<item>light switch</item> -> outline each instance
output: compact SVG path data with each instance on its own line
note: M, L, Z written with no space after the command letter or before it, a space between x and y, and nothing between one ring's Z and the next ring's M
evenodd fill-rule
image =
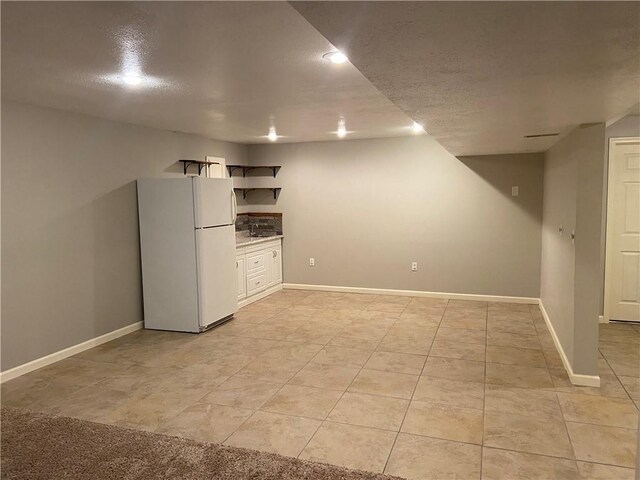
M519 196L519 186L512 186L511 192L512 196L516 197Z

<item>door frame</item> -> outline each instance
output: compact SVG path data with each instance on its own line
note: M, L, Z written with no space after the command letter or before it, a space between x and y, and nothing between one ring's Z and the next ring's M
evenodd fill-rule
M611 274L613 254L610 247L613 235L613 215L610 215L610 211L613 207L613 193L612 182L613 164L612 160L618 146L627 144L640 142L640 137L614 137L609 139L609 145L607 163L607 192L606 215L605 255L604 276L603 313L603 323L610 323L610 311L609 302L610 298L609 288L611 281Z

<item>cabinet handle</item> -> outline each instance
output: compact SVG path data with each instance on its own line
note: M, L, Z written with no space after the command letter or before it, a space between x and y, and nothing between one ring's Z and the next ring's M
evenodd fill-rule
M254 261L254 264L258 264L260 262L258 261Z
M236 260L236 268L238 268L238 263Z
M256 285L258 285L262 282L258 281L257 280Z
M274 259L277 255L277 251L273 251L273 257Z

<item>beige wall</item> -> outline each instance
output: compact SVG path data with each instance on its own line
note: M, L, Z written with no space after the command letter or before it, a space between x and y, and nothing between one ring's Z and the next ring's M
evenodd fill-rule
M230 162L245 162L246 147L195 136L158 130L2 100L2 371L139 321L143 319L135 179L144 176L182 175L181 166L175 163L179 158L202 158L206 155L224 156Z
M545 153L544 198L542 240L541 299L568 360L576 374L597 375L597 347L599 303L601 288L602 198L604 182L603 171L605 134L603 123L579 126ZM570 238L575 230L575 244ZM560 234L560 225L564 231Z
M534 297L539 297L542 202L543 156L539 154L454 158L428 135L403 138L249 146L249 156L251 163L283 165L277 178L257 177L235 180L237 184L282 186L282 191L276 204L266 196L252 195L250 209L260 211L281 211L284 215L284 280L289 283ZM520 186L520 197L512 197L510 188L515 185ZM419 261L419 272L410 272L411 261ZM315 257L316 267L309 267L309 257Z

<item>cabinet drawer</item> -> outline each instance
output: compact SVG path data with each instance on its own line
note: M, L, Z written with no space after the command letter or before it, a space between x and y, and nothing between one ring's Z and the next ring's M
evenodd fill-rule
M249 296L262 290L267 287L267 283L266 272L263 272L247 277L247 295Z
M272 249L275 245L280 245L280 240L278 239L279 240L274 240L266 242L261 242L254 245L248 245L246 248L246 254L250 254L254 252L261 251L268 249Z
M250 272L265 268L265 251L261 251L250 254L247 254L246 258L247 264L247 271Z

